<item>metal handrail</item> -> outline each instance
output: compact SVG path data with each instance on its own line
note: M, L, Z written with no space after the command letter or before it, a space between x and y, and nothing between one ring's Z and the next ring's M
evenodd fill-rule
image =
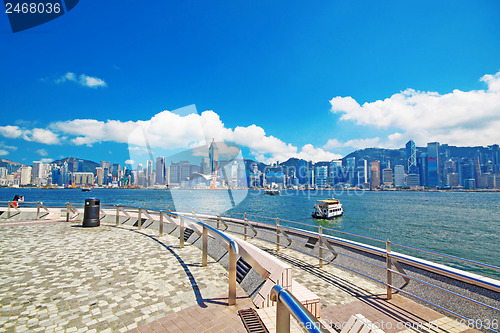
M203 241L202 266L206 266L207 262L206 258L207 256L207 232L209 231L223 240L228 243L229 253L229 282L228 305L236 305L236 280L237 260L239 253L238 244L232 239L225 234L209 225L198 220L169 211L147 209L150 211L155 211L160 213L160 219L164 213L165 214L177 217L180 219L186 219L196 224L200 225L203 229L203 236L202 234ZM116 205L116 209L137 209L139 214L138 219L138 224L139 230L141 225L140 219L141 210L145 209L144 207L128 206ZM180 235L181 246L183 246L183 231Z
M303 331L313 333L324 333L328 332L319 321L314 318L314 317L293 295L280 285L275 285L271 291L271 300L277 303L276 322L276 327L277 333L290 333L290 314L299 322L299 326Z

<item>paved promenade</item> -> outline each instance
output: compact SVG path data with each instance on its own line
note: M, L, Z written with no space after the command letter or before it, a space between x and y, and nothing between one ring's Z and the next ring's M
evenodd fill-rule
M0 331L93 332L125 332L163 318L163 323L169 323L164 318L170 314L187 313L195 308L214 312L196 322L185 320L184 331L193 324L193 331L228 332L245 331L240 319L231 307L232 318L221 320L221 313L227 314L227 272L222 266L209 260L208 267L201 267L201 250L189 245L179 250L178 239L171 236L162 236L160 244L152 231L144 230L140 233L135 228L104 226L97 228L82 228L74 223L58 222L16 222L1 222L0 233ZM239 290L238 307L250 307L252 302ZM176 324L182 324L182 320L173 320L168 331L180 332ZM223 311L216 316L218 310Z
M208 267L201 267L201 250L188 244L180 250L178 238L168 235L158 238L158 231L125 226L117 227L102 224L100 228L82 228L77 222L31 221L0 222L0 331L17 332L30 331L43 332L247 332L236 312L244 308L254 308L253 303L238 286L237 306L227 307L227 270L209 258ZM389 333L402 332L458 333L468 331L468 327L459 324L443 315L398 295L390 301L385 301L385 288L358 275L327 265L320 269L317 260L301 253L283 248L277 253L271 244L256 240L248 240L266 251L293 265L293 278L321 297L323 322L340 328L352 314L360 313ZM274 332L275 308L257 309L270 332Z

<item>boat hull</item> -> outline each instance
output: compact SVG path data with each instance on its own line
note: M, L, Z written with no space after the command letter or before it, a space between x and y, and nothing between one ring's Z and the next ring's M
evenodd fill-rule
M320 219L333 219L343 216L343 211L342 213L337 215L333 215L329 217L326 216L313 213L312 216L313 218Z

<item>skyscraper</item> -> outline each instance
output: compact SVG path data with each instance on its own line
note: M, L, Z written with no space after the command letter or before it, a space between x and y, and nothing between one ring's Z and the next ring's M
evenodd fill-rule
M430 187L436 187L440 185L439 158L439 142L434 142L432 143L428 143L427 148L427 185Z
M403 187L405 182L405 178L404 167L403 165L396 165L394 168L394 186L397 187Z
M209 148L210 167L211 173L215 173L218 167L219 156L218 155L218 149L214 141L215 140L213 140Z
M416 146L414 141L413 140L409 140L406 144L406 157L407 161L406 170L408 174L413 174L418 173L417 163Z
M376 160L371 162L371 188L376 188L380 187L380 161Z
M155 184L161 185L165 185L165 157L157 157L156 160L156 177Z

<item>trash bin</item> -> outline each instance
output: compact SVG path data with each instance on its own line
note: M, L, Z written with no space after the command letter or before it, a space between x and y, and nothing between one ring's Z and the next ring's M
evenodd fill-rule
M84 215L82 227L96 227L100 226L100 200L91 198L93 199L85 199Z

